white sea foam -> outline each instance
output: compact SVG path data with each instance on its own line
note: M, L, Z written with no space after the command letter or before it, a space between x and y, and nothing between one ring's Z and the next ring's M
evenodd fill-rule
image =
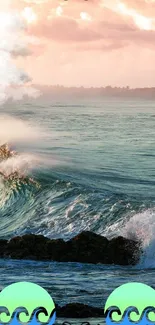
M31 125L27 122L16 118L11 117L7 115L2 115L0 118L0 145L7 143L11 146L11 150L15 148L18 154L0 162L0 171L6 175L10 175L12 173L16 171L21 174L26 174L33 169L38 168L46 167L50 167L54 165L61 164L59 160L53 157L48 157L44 154L38 154L36 149L41 147L46 146L46 139L48 135L43 129L39 128L35 125Z
M127 222L122 230L123 230L122 234L129 238L138 239L142 244L143 254L140 261L139 266L139 267L146 268L154 268L155 266L155 209L149 209L141 213L136 214Z
M37 166L37 163L40 163L40 160L38 156L27 154L22 154L15 156L1 162L0 163L0 171L7 176L15 172L17 172L21 175L26 175L28 172L29 171Z
M142 246L143 253L139 262L138 267L143 268L155 268L155 209L148 209L140 213L138 213L134 215L127 220L123 219L120 220L116 223L109 227L107 227L105 234L109 234L110 237L117 236L115 235L120 235L131 239L140 241Z

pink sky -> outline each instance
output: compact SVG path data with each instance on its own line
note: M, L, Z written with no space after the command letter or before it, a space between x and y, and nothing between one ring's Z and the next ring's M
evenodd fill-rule
M27 35L37 37L37 44L32 46L30 55L16 58L18 64L32 77L33 83L52 84L62 84L66 86L106 86L104 85L140 87L155 86L155 9L155 0L90 0L86 1L82 0L70 0L66 1L62 0L5 0L5 6L0 4L0 10L6 10L17 9L26 17L28 24Z

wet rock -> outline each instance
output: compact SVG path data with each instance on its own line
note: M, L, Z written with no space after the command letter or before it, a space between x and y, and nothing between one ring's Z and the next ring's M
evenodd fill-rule
M6 255L9 255L9 257L17 259L28 259L28 258L32 259L36 259L43 260L48 258L45 248L47 243L49 239L41 235L27 234L26 235L14 237L8 243L6 251Z
M91 263L95 264L100 263L105 264L132 265L137 263L139 259L141 252L140 245L137 241L130 240L120 236L109 240L104 237L89 231L85 231L74 237L67 242L61 239L50 239L40 235L29 234L12 238L10 241L0 240L0 256L10 257L17 259L49 260L61 262L68 262Z
M88 231L85 231L72 238L68 243L68 253L67 255L71 262L72 261L84 263L106 263L107 259L107 251L108 243L109 243L108 239L104 237Z
M97 317L104 317L104 307L103 309L95 307L93 307L79 303L71 303L61 307L57 306L56 309L56 311L57 317L72 318L80 318Z
M59 262L68 261L67 258L67 244L64 240L60 239L55 239L57 240L49 240L47 243L47 253L49 257L50 260L59 261Z
M4 253L7 247L7 240L1 239L0 242L0 256L4 256Z
M108 254L108 263L112 264L125 265L134 265L137 263L138 263L140 256L140 245L138 242L128 239L125 238L121 236L111 239L110 240L107 248Z

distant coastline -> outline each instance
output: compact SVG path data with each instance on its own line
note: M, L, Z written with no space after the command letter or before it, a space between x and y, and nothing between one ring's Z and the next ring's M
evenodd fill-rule
M109 86L103 87L88 87L90 88L82 87L67 87L59 85L32 85L41 92L41 96L48 98L49 97L54 96L66 97L71 96L83 98L98 97L113 97L134 98L144 98L155 99L155 87L137 88L130 88L129 86L125 87L113 87Z

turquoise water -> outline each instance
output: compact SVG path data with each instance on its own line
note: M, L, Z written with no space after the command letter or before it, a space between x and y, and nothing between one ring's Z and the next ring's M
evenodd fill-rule
M7 119L13 118L9 132L9 142L18 153L22 157L10 163L22 170L24 152L24 161L28 161L27 173L40 183L41 187L37 190L32 186L23 185L12 191L2 183L0 189L0 202L1 206L0 215L1 220L0 233L0 238L11 238L12 236L32 232L36 234L42 234L51 238L61 237L67 239L83 230L90 230L109 237L119 234L132 238L137 238L142 240L145 253L139 265L133 268L128 267L83 265L71 263L49 263L22 261L0 261L0 284L1 288L10 283L24 279L38 283L47 288L57 303L62 304L75 301L86 303L97 306L104 306L104 302L109 293L120 284L130 281L142 281L154 287L155 247L155 195L154 191L155 181L155 122L154 101L108 99L91 101L87 100L63 101L50 101L41 100L6 104L5 107L0 107L0 114L5 114ZM36 137L35 141L31 141L31 136L25 135L26 141L18 143L22 132L15 124L20 119L33 130L38 126L45 136L41 139ZM4 165L4 169L8 170L8 165ZM28 156L33 155L32 161ZM17 138L13 135L17 133Z

